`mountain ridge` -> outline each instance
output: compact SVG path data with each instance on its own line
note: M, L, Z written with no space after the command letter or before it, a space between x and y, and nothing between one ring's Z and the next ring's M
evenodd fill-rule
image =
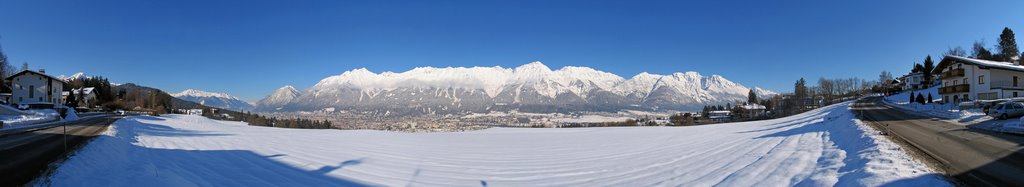
M210 92L193 89L186 89L181 92L170 94L173 97L188 101L195 102L207 106L235 110L251 110L254 108L253 104L245 101L226 93Z
M296 95L290 96L287 103L270 106L257 106L256 111L313 111L328 108L376 112L388 114L443 114L515 110L537 112L562 112L640 110L670 110L693 111L707 105L745 101L748 93L752 90L760 96L770 96L776 92L757 87L747 87L718 75L705 75L692 71L663 75L644 72L627 79L614 74L587 67L567 66L553 70L538 60L514 68L492 67L419 67L403 72L388 72L375 73L365 68L358 68L322 79L312 87ZM271 94L266 100L277 94Z

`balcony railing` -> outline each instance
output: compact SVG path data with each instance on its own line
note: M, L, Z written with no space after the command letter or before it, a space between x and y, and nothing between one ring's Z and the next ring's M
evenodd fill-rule
M1024 84L1016 83L1015 83L1012 81L992 81L990 87L994 89L999 88L1004 88L1002 89L1009 88L1015 88L1019 89L1024 88Z
M965 84L960 84L962 85L957 85L941 87L939 89L939 94L954 93L969 92L969 85Z
M959 69L948 70L950 71L945 71L941 73L940 78L943 79L950 78L961 77L965 76L965 70L961 68L957 68Z

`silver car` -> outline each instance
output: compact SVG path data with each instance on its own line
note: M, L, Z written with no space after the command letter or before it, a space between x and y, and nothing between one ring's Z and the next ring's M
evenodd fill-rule
M1002 119L1007 119L1013 117L1024 116L1024 104L1017 102L1007 102L996 105L991 111L990 109L989 115L995 118Z

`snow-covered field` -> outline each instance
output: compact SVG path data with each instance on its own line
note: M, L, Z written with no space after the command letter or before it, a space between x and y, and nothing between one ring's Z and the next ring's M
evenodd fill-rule
M247 126L243 123L217 121L195 116L173 115L162 117L131 117L121 120L59 167L50 177L36 185L73 186L360 186L364 185L403 186L766 186L875 186L883 185L912 186L950 186L944 179L907 155L900 148L854 118L845 102L787 118L764 121L685 127L625 127L548 129L525 128L493 128L479 131L448 133L405 133L359 130L354 131L286 129Z

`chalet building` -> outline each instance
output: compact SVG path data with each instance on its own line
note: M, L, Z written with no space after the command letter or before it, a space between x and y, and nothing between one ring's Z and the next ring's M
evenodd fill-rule
M933 73L939 75L943 85L937 90L943 101L947 103L957 103L974 100L988 100L1018 97L1024 96L1024 83L1021 82L1021 78L1024 78L1024 66L1016 63L991 61L955 56L945 56L935 68Z
M25 70L6 78L6 79L10 84L12 92L10 98L10 102L15 104L24 103L50 103L56 106L61 106L64 102L62 95L63 87L67 82L55 77L45 74L45 69L40 69L39 71Z
M758 118L766 116L766 107L762 105L758 104L750 103L752 104L748 104L740 105L739 108L739 114L738 112L739 117L743 118L748 119Z
M924 82L924 78L923 73L919 72L915 72L917 73L911 73L900 78L904 81L903 87L904 85L903 90L914 90L921 89Z
M709 111L708 114L708 118L713 122L727 122L731 120L734 116L733 117L732 111L726 110L717 110L715 111Z

